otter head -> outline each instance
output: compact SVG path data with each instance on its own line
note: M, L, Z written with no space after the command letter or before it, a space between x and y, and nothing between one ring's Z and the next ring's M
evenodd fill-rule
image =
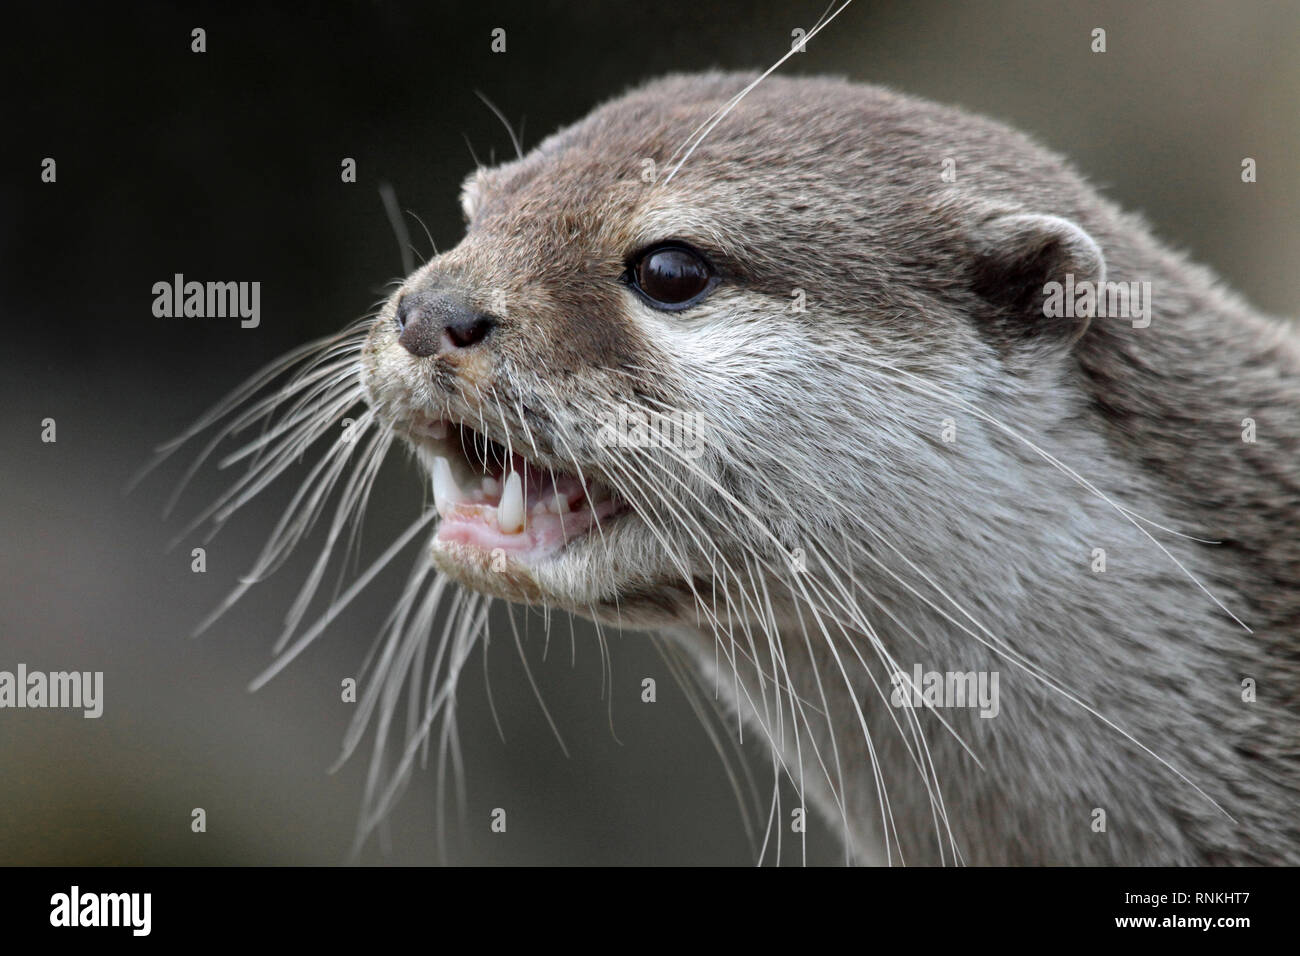
M889 94L833 80L767 80L699 136L750 78L714 75L663 79L608 104L516 161L473 173L463 187L465 238L405 279L374 322L362 359L369 402L415 447L442 518L433 546L441 570L477 591L629 624L693 619L702 604L718 615L756 616L759 581L798 572L804 562L846 552L835 542L863 538L862 519L934 535L930 491L941 493L942 420L971 392L981 366L1007 361L1050 368L1064 334L1037 339L1007 328L1009 315L1030 307L1015 297L1056 272L1095 269L1095 246L1067 219L1037 218L1003 197L963 193L941 178L943 125Z

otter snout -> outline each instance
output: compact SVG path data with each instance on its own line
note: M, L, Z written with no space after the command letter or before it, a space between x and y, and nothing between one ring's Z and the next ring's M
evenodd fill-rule
M485 340L499 323L496 317L473 308L462 294L449 289L425 289L405 294L398 302L395 317L399 332L398 341L410 354L420 357L439 355L472 347Z

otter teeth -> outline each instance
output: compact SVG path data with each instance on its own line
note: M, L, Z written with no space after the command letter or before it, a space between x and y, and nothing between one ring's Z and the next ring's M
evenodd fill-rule
M524 529L525 506L521 479L519 473L511 471L506 479L497 510L497 524L502 533L515 534L520 532Z
M446 457L439 456L434 459L432 481L435 506L439 513L444 515L458 504L465 500L465 496L458 484L452 470L450 462Z

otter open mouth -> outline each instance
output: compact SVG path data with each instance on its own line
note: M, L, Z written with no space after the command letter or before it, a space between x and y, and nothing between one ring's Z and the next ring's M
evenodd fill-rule
M555 555L571 542L630 510L614 491L599 482L535 462L466 425L450 421L425 419L408 426L408 433L432 477L434 501L441 518L435 541L464 545L490 552L500 549L508 556L529 563Z

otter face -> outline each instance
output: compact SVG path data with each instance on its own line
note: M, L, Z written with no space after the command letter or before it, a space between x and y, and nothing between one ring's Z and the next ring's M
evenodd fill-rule
M665 326L706 322L725 299L726 273L687 230L639 222L646 184L620 169L602 169L603 159L553 141L526 160L472 176L462 193L469 230L460 244L409 276L377 317L363 353L363 378L370 404L411 444L427 474L441 521L432 546L439 569L475 590L517 601L555 606L595 616L612 607L636 615L638 596L695 575L693 556L671 517L692 485L701 436L690 431L667 435L688 441L685 447L660 446L639 424L654 421L689 427L697 420L681 380L688 368L665 343Z
M752 343L762 314L785 311L787 303L748 288L739 247L730 242L715 212L732 200L726 186L702 193L699 178L662 189L646 171L663 162L715 104L707 97L687 115L637 116L642 108L617 104L547 141L525 159L471 175L461 194L468 230L460 244L410 275L376 318L363 353L363 379L370 404L411 444L426 472L441 519L432 548L442 571L475 590L517 601L562 607L583 614L653 623L680 612L665 590L690 590L716 560L718 546L736 533L722 517L733 486L720 459L715 405L700 399L735 369L763 362L766 345Z
M863 110L862 92L841 83L770 82L745 100L694 149L692 137L742 85L736 76L663 80L605 106L516 161L472 174L461 191L467 231L459 244L408 276L375 320L363 353L363 382L372 408L412 445L426 472L442 520L432 547L441 570L478 592L640 626L685 620L702 604L717 610L719 589L738 593L728 612L750 617L743 603L759 578L788 577L790 565L861 531L853 521L881 516L929 539L926 489L938 471L938 429L918 429L917 421L939 423L995 352L971 324L951 321L953 296L966 293L968 250L947 209L953 197L931 172L932 152L875 149L865 134L860 151L844 157L845 112ZM903 375L921 376L940 400L906 387ZM863 123L892 123L888 99ZM874 355L905 371L886 374L863 361Z

